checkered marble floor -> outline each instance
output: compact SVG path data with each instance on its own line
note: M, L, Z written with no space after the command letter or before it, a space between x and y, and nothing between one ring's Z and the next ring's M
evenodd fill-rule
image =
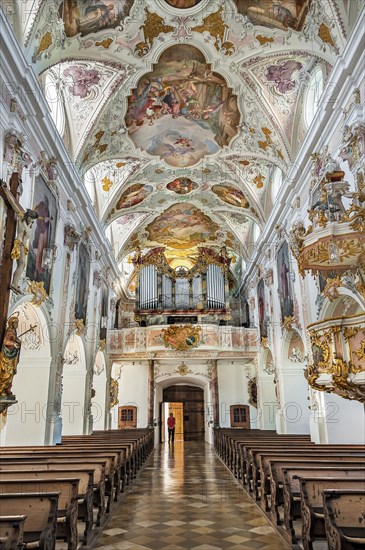
M158 550L218 550L222 549L249 550L286 550L287 546L245 492L235 481L231 475L217 457L209 445L198 442L175 442L175 446L164 444L157 448L126 497L115 510L111 519L94 544L93 549Z

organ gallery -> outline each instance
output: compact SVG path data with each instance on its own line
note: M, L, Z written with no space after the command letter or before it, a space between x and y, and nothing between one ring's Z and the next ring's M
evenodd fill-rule
M180 549L350 549L364 546L365 242L364 0L92 0L0 1L1 52L0 95L0 547L10 549L37 548L57 550L85 548Z

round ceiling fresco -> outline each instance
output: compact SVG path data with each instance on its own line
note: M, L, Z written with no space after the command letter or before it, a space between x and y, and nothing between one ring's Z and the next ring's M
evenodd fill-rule
M198 188L199 187L197 183L192 181L190 178L183 177L181 178L177 178L171 182L166 185L167 189L176 193L177 194L181 195L185 195Z
M153 71L142 77L129 99L125 120L129 135L136 147L154 156L158 156L172 166L184 168L194 165L206 156L216 154L222 148L229 145L232 138L237 134L240 117L237 105L237 99L221 76L211 70L211 66L206 63L204 56L197 48L187 45L178 45L164 51Z
M202 0L165 0L166 3L171 6L180 9L185 9L193 7L199 4Z

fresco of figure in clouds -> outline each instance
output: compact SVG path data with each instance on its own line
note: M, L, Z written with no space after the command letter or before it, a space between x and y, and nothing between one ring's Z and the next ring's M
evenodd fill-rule
M129 136L137 147L164 160L170 165L178 167L186 167L194 165L207 155L216 154L222 148L228 145L233 137L237 134L240 115L237 106L237 99L222 77L212 71L210 65L206 63L204 56L197 48L187 45L179 45L164 51L153 71L142 78L129 98L127 114L125 120Z

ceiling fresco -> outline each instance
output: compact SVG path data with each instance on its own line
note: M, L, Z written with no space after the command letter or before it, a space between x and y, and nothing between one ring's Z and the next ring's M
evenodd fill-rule
M279 167L285 177L307 132L303 117L304 99L312 71L319 66L327 82L338 55L346 44L346 34L338 10L338 0L135 0L46 0L24 20L26 58L42 81L51 72L62 100L66 119L65 143L72 161L83 176L96 213L105 228L119 262L139 246L142 250L163 245L170 262L196 256L198 247L204 244L218 248L224 245L233 253L247 260L253 224L263 227L270 213L272 178Z
M59 10L59 14L63 21L65 33L68 37L72 37L78 34L85 36L92 33L96 33L103 30L118 27L130 13L134 0L114 0L111 2L108 0L64 0L60 3Z
M186 9L194 7L198 5L203 0L164 0L168 5L174 7L178 9Z
M122 195L116 204L116 209L119 210L132 207L137 205L144 201L153 191L153 187L149 185L138 184L134 184L124 191Z
M248 18L252 24L270 28L276 28L284 30L291 29L298 31L302 29L309 6L311 0L234 0L238 12Z
M181 178L177 178L171 182L167 184L166 188L171 191L179 195L186 195L199 188L198 184L189 178L183 177Z
M214 185L212 188L213 193L214 193L224 202L233 206L240 208L249 208L250 205L245 196L241 191L231 186L227 185Z
M203 54L195 47L188 45L179 45L164 51L153 71L142 78L129 98L125 120L129 136L137 147L150 154L165 160L169 165L177 167L186 167L194 165L205 156L215 154L222 148L229 145L232 138L236 135L240 117L238 110L236 97L228 87L224 79L212 70L211 66L207 64Z
M219 226L200 210L193 205L188 203L171 205L164 213L159 216L150 224L145 228L150 240L160 244L164 244L175 249L189 249L207 241L216 241L216 234L219 230Z

